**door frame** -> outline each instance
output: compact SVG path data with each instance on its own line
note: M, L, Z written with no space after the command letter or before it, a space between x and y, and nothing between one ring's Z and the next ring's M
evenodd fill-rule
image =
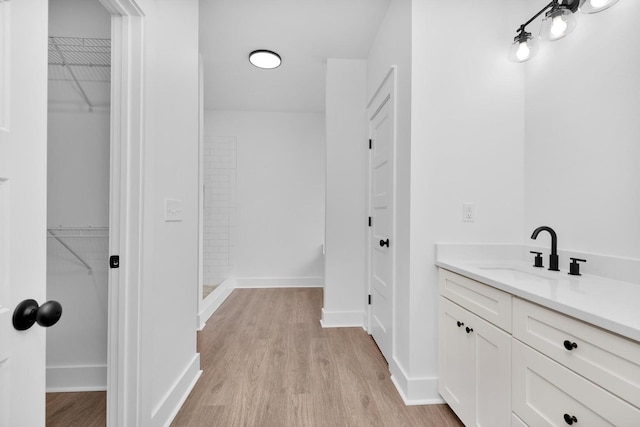
M366 107L367 126L369 138L372 138L371 119L376 114L377 110L370 114L370 109L378 100L383 101L388 95L393 106L393 117L394 121L392 143L392 177L393 181L392 185L393 193L391 209L393 213L392 236L396 241L396 223L397 211L396 207L397 191L396 153L397 141L397 102L396 98L397 88L397 66L392 65L371 97ZM392 358L395 353L396 321L395 305L396 283L396 246L395 241L390 247L392 263L391 282L392 291L391 296L392 321L391 334L391 348ZM372 260L372 241L373 227L366 225L366 245L365 278L366 282L365 291L365 302L372 294L372 282L371 278L373 265ZM366 207L368 217L372 217L371 201L372 181L372 167L373 157L372 150L368 149L367 153L366 168ZM367 304L365 312L365 325L367 331L370 335L372 331L371 318L371 305ZM392 361L388 361L390 366Z
M109 254L120 256L119 269L109 269L107 387L107 427L141 425L142 387L141 381L142 297L143 222L144 174L145 153L144 148L144 12L137 0L100 0L101 4L111 13L112 58L111 65L110 185Z

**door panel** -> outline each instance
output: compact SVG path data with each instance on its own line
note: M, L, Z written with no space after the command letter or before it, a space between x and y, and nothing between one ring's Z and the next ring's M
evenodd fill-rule
M47 64L48 3L44 0L0 1L0 69L0 101L3 105L0 109L0 305L6 314L0 315L0 343L5 361L0 364L0 406L0 426L44 426L45 419L45 330L37 325L25 331L17 331L11 326L12 311L23 299L34 299L41 304L46 300L46 194Z
M372 215L370 258L370 277L372 301L371 306L371 333L385 358L389 361L392 356L393 310L394 250L393 231L394 219L393 198L394 184L393 156L394 142L394 107L390 91L385 96L381 96L376 103L372 104L369 124L372 143L370 170L370 192L369 196L370 204L369 208Z

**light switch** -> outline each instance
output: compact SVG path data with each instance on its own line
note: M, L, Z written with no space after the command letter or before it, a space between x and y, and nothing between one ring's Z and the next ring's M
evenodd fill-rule
M165 199L165 222L178 222L182 221L183 209L182 201L173 199Z

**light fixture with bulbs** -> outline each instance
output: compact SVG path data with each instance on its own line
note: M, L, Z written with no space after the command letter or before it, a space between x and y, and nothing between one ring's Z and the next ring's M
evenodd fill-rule
M512 44L509 54L509 59L514 62L525 62L534 56L537 51L537 39L530 33L525 30L526 26L544 13L545 16L542 21L539 38L546 41L555 41L560 39L572 32L576 25L575 11L579 10L583 13L590 14L602 11L610 7L619 0L553 0L526 22L520 26Z
M280 66L282 61L280 55L272 51L268 50L261 49L253 51L249 54L249 60L251 64L259 68L266 69L272 69L276 68Z

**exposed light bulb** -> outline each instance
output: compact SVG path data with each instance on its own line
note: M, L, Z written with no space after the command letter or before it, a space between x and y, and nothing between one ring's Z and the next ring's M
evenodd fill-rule
M580 8L581 12L588 14L600 12L607 9L617 3L618 0L580 0Z
M523 61L527 60L530 56L531 52L529 47L527 43L523 42L519 44L516 54L516 56L519 61Z
M609 1L610 0L590 0L591 6L595 8L600 8L606 5Z
M550 31L552 38L558 38L563 36L568 26L566 22L563 18L563 16L557 16L553 18L553 19Z

